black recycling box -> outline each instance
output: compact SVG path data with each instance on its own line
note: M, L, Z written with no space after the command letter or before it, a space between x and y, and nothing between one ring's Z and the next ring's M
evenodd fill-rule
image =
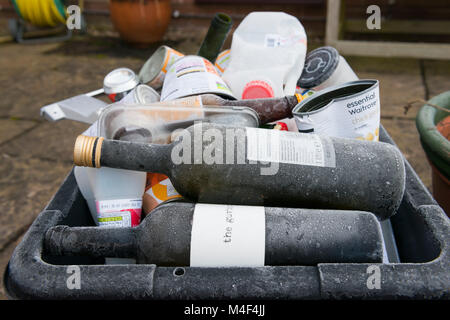
M272 266L253 268L219 268L161 267L151 264L104 265L102 261L91 258L46 256L43 247L44 234L50 227L58 225L81 226L90 226L94 225L86 203L79 190L72 170L44 211L39 214L12 255L4 275L5 288L9 298L14 299L206 299L399 299L449 299L450 295L450 222L406 160L406 190L399 210L391 219L393 234L400 262L385 264L344 263L336 264L319 264L315 266ZM382 126L380 133L380 140L395 144ZM72 282L74 274L79 274L78 282Z

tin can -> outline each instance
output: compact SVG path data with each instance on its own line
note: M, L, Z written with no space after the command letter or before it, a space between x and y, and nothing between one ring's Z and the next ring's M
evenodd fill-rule
M161 101L173 100L193 95L199 95L209 93L215 94L223 97L227 99L236 99L227 85L219 75L212 63L206 59L199 56L189 55L177 60L169 69L165 78L161 94Z
M168 69L173 63L185 55L167 46L160 46L153 54L144 64L141 69L139 73L139 78L142 83L145 83L156 90L159 90L162 86Z
M214 64L220 76L221 75L225 72L225 71L227 67L229 64L231 56L231 50L229 49L224 51L223 51L218 55Z
M160 100L160 96L154 89L149 86L144 84L141 84L137 86L120 101L126 104L148 104L152 103L157 102Z
M295 93L295 94L297 98L298 102L300 102L309 97L315 93L315 91L308 89L301 89L298 87L297 86Z
M312 132L324 135L378 141L379 137L380 113L379 80L358 80L341 85L328 88L321 91L317 92L309 98L302 101L293 109L293 114L296 121L299 132L308 133Z
M170 180L166 175L157 173L147 173L147 180L145 190L143 197L143 210L144 216L148 215L150 212L160 204L169 200L176 199L181 199L182 197L175 189L172 184Z
M137 76L131 69L127 68L119 68L113 70L105 76L103 86L105 94L109 97L112 102L115 102L121 100L139 84L139 80Z
M349 82L358 80L358 77L345 60L334 47L326 46L315 49L307 54L303 71L297 83L297 86L303 89L313 89L317 91L333 86L343 84Z

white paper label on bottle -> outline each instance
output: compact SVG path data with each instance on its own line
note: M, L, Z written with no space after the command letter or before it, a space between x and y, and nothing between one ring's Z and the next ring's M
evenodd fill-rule
M323 137L313 134L307 134L275 130L252 128L246 128L247 138L247 159L252 161L271 162L285 163L314 166L327 167L336 167L334 145L329 138Z
M204 204L196 204L193 219L191 238L190 266L195 267L257 267L264 266L265 252L265 214L264 207L255 206L220 205Z
M142 206L142 199L114 199L112 200L102 200L96 201L97 212L98 218L98 223L100 227L135 227L140 223Z

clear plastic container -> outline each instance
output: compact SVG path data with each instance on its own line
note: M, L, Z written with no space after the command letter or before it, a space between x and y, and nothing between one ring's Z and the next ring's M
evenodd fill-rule
M101 136L111 139L161 144L170 143L172 133L178 129L183 129L192 125L197 121L218 123L228 125L246 127L259 127L259 119L257 113L252 109L245 107L194 106L185 106L175 103L156 103L145 105L124 105L116 104L108 108L101 114L98 124L98 131Z

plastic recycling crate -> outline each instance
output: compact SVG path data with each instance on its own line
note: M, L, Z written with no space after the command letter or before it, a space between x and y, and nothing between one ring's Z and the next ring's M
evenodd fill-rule
M51 201L35 220L13 253L4 275L4 283L8 297L12 299L203 299L211 300L218 299L437 299L450 299L450 222L406 160L406 190L399 211L390 219L400 262L375 264L355 263L326 263L315 266L271 266L252 268L221 268L161 267L151 264L104 265L102 260L85 257L61 257L47 256L43 249L44 233L54 225L87 226L94 225L86 203L79 190L72 170ZM68 280L71 274L69 270L74 265L78 266L80 273L80 287L69 289ZM381 141L395 144L382 126L380 133ZM370 277L378 271L379 285L369 285Z

